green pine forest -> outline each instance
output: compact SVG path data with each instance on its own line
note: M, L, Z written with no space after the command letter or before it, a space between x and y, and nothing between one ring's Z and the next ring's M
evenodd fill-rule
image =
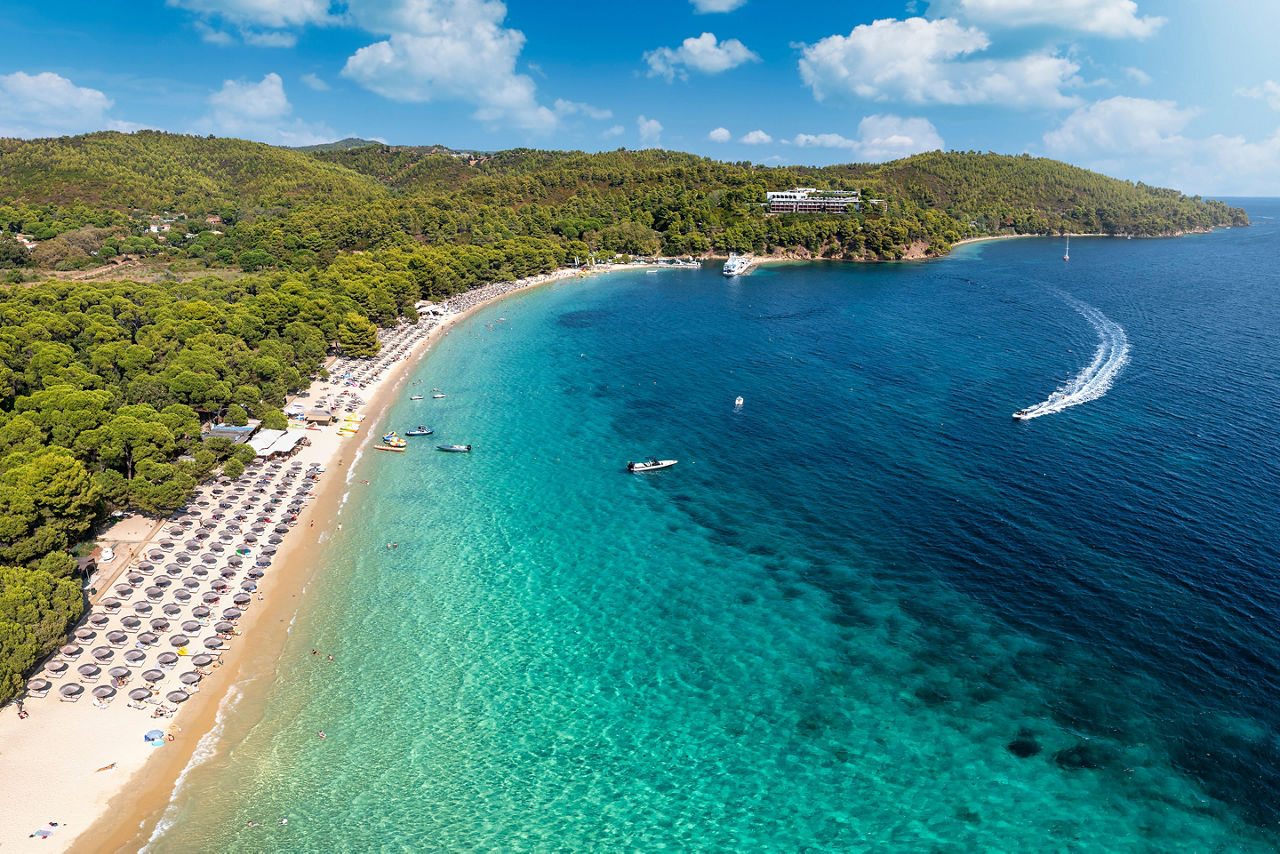
M308 384L331 354L376 355L376 328L416 318L415 301L442 298L482 284L549 271L590 256L723 255L731 251L869 261L944 254L960 239L987 235L1078 233L1164 235L1249 223L1243 210L1029 156L932 152L884 164L769 168L660 150L587 153L526 150L475 154L434 147L393 147L354 139L298 151L243 141L141 131L34 140L0 139L0 390L0 703L21 690L23 674L59 645L83 612L83 595L74 556L115 509L165 515L185 505L198 482L220 472L237 476L252 454L222 438L201 439L202 424L260 419L269 427L282 427L285 395ZM848 214L767 214L762 207L765 192L797 186L853 190L884 201ZM148 263L146 282L113 276L83 282L49 277L142 259ZM37 242L29 251L17 235Z

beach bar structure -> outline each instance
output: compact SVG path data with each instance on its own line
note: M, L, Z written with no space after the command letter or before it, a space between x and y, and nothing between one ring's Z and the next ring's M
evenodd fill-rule
M286 430L272 430L262 429L248 443L254 450L257 457L267 459L286 457L292 454L307 440L306 436L298 432L291 433Z

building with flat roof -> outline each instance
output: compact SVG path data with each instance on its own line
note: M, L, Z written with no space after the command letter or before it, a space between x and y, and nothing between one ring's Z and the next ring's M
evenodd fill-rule
M844 213L850 210L858 210L861 199L859 191L832 191L798 187L788 191L767 192L767 206L770 213L804 213L823 212Z

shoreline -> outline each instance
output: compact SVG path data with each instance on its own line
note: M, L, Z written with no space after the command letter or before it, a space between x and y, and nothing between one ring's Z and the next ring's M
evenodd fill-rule
M59 851L80 847L90 838L96 851L137 851L145 848L189 771L224 746L219 743L224 720L245 697L270 688L275 665L314 571L321 564L323 543L332 535L352 471L370 437L361 432L350 442L343 442L333 426L304 432L314 443L295 459L321 465L326 473L313 483L309 500L298 510L296 523L284 538L259 588L265 598L246 609L222 667L168 720L151 720L144 712L127 709L123 699L100 711L87 703L59 704L56 683L48 698L28 701L31 718L19 721L12 705L0 714L0 771L7 780L23 779L28 798L13 792L0 808L0 845L22 851L21 841L40 842L40 851ZM420 363L440 335L482 307L541 285L625 268L601 267L587 273L567 267L514 282L493 283L458 294L441 303L449 312L441 319L419 318L429 329L400 352L365 389L350 389L368 400L356 410L370 429L386 411L411 368ZM146 745L140 734L150 728L168 729L176 739L156 749ZM312 382L306 395L338 394L343 385L337 377ZM59 824L46 839L28 836L55 821ZM136 550L139 555L151 544L143 541ZM212 481L201 485L200 492L215 485ZM106 771L94 771L94 765L109 766Z

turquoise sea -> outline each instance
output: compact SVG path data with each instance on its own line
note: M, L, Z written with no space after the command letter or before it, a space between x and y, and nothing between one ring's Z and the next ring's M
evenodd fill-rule
M1280 293L1277 289L1280 201L1245 200L1255 226L1172 240L1073 239L1068 264L1056 239L970 244L942 261L902 265L782 264L728 282L714 270L623 273L543 287L485 308L447 335L411 376L449 397L394 404L385 428L436 427L404 455L363 455L324 567L317 567L265 701L230 707L217 754L188 774L150 851L825 851L978 852L1275 851L1280 845L1280 513ZM624 463L650 455L680 459L672 470L630 476ZM435 444L472 443L471 455L440 454ZM1011 412L1040 404L1042 417L1014 422Z

